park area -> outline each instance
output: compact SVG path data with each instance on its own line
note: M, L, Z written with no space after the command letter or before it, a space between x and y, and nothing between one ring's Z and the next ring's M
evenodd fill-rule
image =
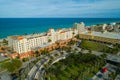
M82 40L81 45L82 50L83 49L87 49L93 51L97 51L106 53L117 54L120 50L119 48L115 46L111 47L110 47L106 44L93 41L86 40Z
M51 79L49 80L87 80L92 78L105 64L105 63L104 59L103 59L98 56L92 54L86 53L88 54L71 54L64 60L62 60L56 63L46 70L46 72L44 76L45 79L47 80Z

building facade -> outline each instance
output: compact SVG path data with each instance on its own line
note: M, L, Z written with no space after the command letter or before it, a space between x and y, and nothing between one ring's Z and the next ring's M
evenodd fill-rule
M82 21L81 23L74 23L74 25L73 25L76 30L77 28L78 33L85 33L86 32L85 25Z
M8 43L10 48L17 53L20 54L32 51L32 49L39 48L41 48L45 45L49 44L53 44L57 41L61 40L64 41L62 40L67 40L72 38L78 34L78 30L80 33L79 27L80 27L82 26L76 25L75 28L70 28L57 30L55 31L54 29L50 28L52 29L48 29L50 30L46 33L37 34L33 34L22 36L9 36L8 39ZM83 26L81 27L83 28Z

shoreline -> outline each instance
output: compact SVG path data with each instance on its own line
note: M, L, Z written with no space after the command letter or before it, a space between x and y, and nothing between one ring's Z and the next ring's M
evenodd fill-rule
M35 33L36 34L37 33L37 34L40 34L40 33L45 33L46 31L45 30L44 31L41 30L41 31L34 32L34 31L33 32L27 32L25 33L23 32L23 33L11 34L11 35L8 35L6 37L0 37L0 41L4 39L7 39L8 36L20 36L21 35L24 36L26 34L29 35ZM99 23L95 23L95 24L87 24L87 23L85 23L86 25L85 26L87 29L88 27L92 27L97 25L100 25L100 24L111 24L111 23L119 23L120 21L111 21L111 22L107 22L105 23L105 22L99 22ZM63 25L61 24L61 25L56 25L55 27L53 27L55 30L60 29L60 27L55 28L56 26L63 26L63 27L61 27L62 30L63 28L71 28L72 26L70 26L68 27L68 26L64 27L65 25ZM91 18L87 18L87 19L91 19ZM104 18L100 18L100 19L104 19ZM120 19L120 18L117 18L117 19ZM50 27L47 27L47 28L50 28ZM68 25L70 25L69 23ZM77 21L76 21L75 24ZM19 19L19 18L18 18ZM34 19L34 18L33 19ZM36 19L36 18L35 18ZM38 19L39 19L39 18ZM44 19L44 18L43 18ZM51 18L50 18L51 19ZM61 18L60 18L61 19ZM69 19L69 18L68 19ZM79 18L78 18L79 19ZM86 18L85 18L86 19ZM93 18L94 19L94 18ZM106 19L106 18L105 18ZM108 19L108 18L107 18ZM74 24L74 23L73 24ZM28 29L29 30L29 29Z

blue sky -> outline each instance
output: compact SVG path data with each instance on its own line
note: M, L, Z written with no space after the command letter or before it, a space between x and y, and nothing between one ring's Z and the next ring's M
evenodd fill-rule
M39 18L48 17L79 17L85 17L92 18L90 17L97 18L108 18L106 17L113 18L120 18L120 0L0 0L0 17L2 18L13 17L17 18L17 17L21 18L28 17L41 17Z

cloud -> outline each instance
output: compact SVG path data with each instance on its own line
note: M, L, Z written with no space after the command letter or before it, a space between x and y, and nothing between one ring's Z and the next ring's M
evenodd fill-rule
M120 14L120 0L98 0L100 1L96 0L1 0L0 3L0 17L120 17L120 15L117 14Z

